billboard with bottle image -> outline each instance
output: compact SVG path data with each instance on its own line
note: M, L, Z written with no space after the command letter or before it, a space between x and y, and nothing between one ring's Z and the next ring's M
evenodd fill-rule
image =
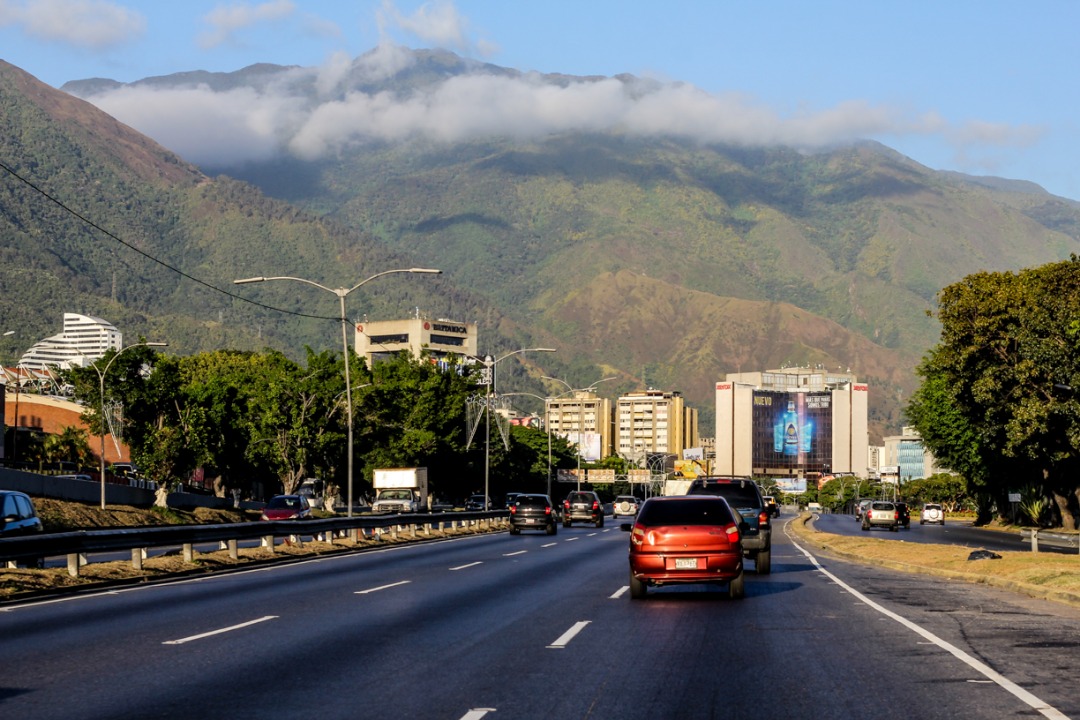
M827 471L832 452L832 396L830 392L794 392L755 390L753 394L753 451L752 462L755 472L785 470L809 472Z

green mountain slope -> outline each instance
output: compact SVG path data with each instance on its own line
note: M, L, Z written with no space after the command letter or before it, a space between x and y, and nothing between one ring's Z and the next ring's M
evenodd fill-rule
M481 348L552 344L560 348L552 373L576 384L613 374L623 379L611 392L647 385L679 390L702 411L704 434L710 434L714 383L726 372L799 364L849 368L871 384L872 436L898 431L903 403L915 386L914 366L939 333L931 311L937 290L975 271L1020 269L1080 253L1080 204L1051 196L1032 184L932 171L874 142L811 153L787 148L749 148L613 133L567 133L531 140L500 138L454 142L352 142L327 159L301 161L287 157L206 171L226 173L261 189L271 200L242 183L195 174L170 183L161 200L138 200L146 188L118 187L98 200L176 262L227 284L234 276L294 274L343 285L389 264L438 266L447 274L431 287L397 279L357 302L354 312L394 318L406 307L480 323ZM140 266L111 294L108 262L91 262L86 296L105 309L85 309L113 320L183 330L192 346L262 341L277 347L326 338L325 324L263 312ZM406 70L373 81L359 60L340 92L409 95L475 71L515 78L517 71L475 64L448 53L418 51ZM132 83L160 88L201 83L216 91L246 87L258 92L286 83L297 103L315 101L315 74L302 69L260 65L232 73L184 73ZM292 310L334 315L333 304L280 285L260 287L258 298ZM101 79L65 85L66 90L88 94L117 85ZM70 152L56 158L40 148L38 153L64 166L50 181L79 175L68 168ZM530 80L560 86L571 79L550 74ZM626 80L633 92L649 92L638 79ZM67 272L67 283L84 282L82 272ZM32 222L2 232L29 233Z

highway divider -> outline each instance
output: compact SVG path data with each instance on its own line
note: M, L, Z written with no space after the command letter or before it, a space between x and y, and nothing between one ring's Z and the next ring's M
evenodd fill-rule
M332 544L356 545L373 536L387 535L394 541L403 536L419 539L445 529L475 526L487 531L504 527L508 518L505 510L422 514L378 515L293 521L269 521L223 524L165 526L100 530L84 530L0 539L0 563L11 566L19 562L32 563L46 557L66 556L69 576L78 577L80 567L88 562L89 553L130 551L133 569L140 570L150 548L179 547L186 562L195 563L195 544L218 543L221 549L228 549L231 559L238 559L239 541L255 539L272 552L278 539L314 536Z

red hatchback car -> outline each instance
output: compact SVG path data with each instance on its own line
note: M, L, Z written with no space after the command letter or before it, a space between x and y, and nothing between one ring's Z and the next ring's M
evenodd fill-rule
M744 595L743 554L740 518L724 498L717 496L672 496L649 498L641 507L634 523L623 524L621 529L631 531L629 556L630 572L630 594L633 599L645 598L647 587L681 583L728 583L728 596L733 599L741 599Z

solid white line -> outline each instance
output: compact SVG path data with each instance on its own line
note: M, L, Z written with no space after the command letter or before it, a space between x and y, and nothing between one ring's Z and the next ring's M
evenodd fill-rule
M623 586L617 591L612 595L608 597L611 599L617 599L621 597L629 588L629 586Z
M509 557L518 555L525 554L529 551L526 550L519 550L521 551L517 551L509 553L504 553L503 557Z
M448 568L453 571L464 569L476 566L483 564L480 560L476 562L470 563L464 565Z
M1055 720L1070 720L1066 715L967 653L904 617L887 609L866 597L823 568L814 556L793 541L794 547L804 554L817 569L870 607L901 624L952 655L966 664L971 668L1010 693L1023 702L1046 717Z
M355 591L354 594L366 594L390 588L396 587L401 585L408 584L412 581L402 581L360 591Z
M479 720L485 716L488 712L495 712L495 708L475 708L469 710L460 720Z
M580 621L576 623L553 643L546 647L556 649L562 649L579 633L592 621Z
M180 639L177 640L165 641L161 644L172 645L178 645L235 630L277 618L279 616L266 616L261 618L236 625Z

